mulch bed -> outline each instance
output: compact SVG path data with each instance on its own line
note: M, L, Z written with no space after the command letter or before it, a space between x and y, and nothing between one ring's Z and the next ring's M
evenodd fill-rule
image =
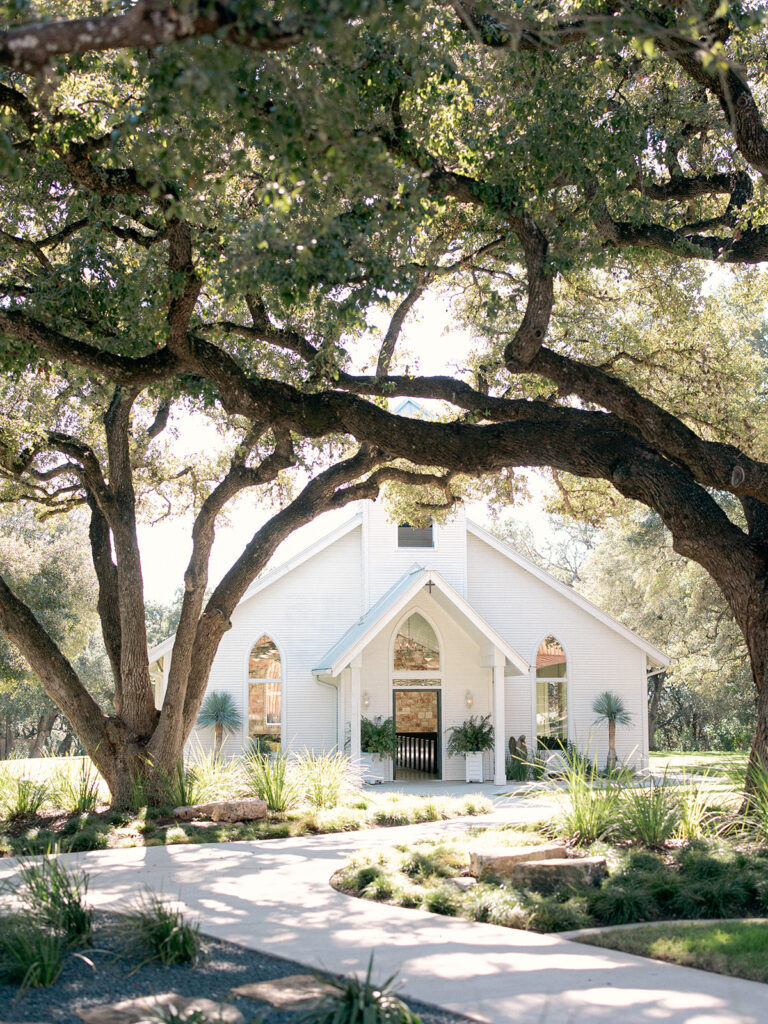
M304 966L283 958L250 950L235 944L205 937L197 964L163 967L156 964L146 964L138 968L135 961L121 958L119 919L116 915L99 913L95 916L93 948L71 954L59 980L51 987L31 989L21 995L15 987L0 985L0 1020L7 1023L42 1022L53 1024L82 1024L76 1009L119 1002L123 1000L173 991L183 996L194 997L202 996L235 1005L249 1022L253 1018L265 1020L265 1024L288 1024L296 1015L255 1000L229 996L234 986L311 972ZM468 1024L468 1018L408 999L409 1006L420 1015L424 1024ZM374 977L383 980L381 973L374 970Z

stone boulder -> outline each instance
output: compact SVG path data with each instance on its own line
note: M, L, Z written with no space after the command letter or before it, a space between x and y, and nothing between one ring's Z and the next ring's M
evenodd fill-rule
M178 807L174 809L174 816L181 821L190 821L200 818L210 818L215 822L224 822L231 823L265 819L267 815L267 806L266 802L257 798L244 798L239 800L221 801Z
M547 844L546 845L515 847L500 847L489 849L470 851L470 874L478 879L484 874L496 874L507 878L509 872L514 870L515 866L523 863L566 857L566 847L561 844Z
M505 876L517 887L543 893L547 893L570 887L597 886L607 875L607 863L604 857L567 858L524 862L516 864Z

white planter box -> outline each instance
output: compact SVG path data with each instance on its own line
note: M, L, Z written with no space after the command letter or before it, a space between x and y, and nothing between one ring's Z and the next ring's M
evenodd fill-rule
M361 753L360 762L363 780L368 782L373 781L389 782L392 781L392 757L382 757L376 754Z
M483 752L479 751L477 752L467 753L465 756L465 781L468 783L483 783Z

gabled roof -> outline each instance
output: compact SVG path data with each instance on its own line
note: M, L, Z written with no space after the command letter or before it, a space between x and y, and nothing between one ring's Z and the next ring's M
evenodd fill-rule
M362 523L362 512L358 510L352 517L341 524L335 529L257 579L252 583L239 603L238 607L265 588L283 577L306 561L349 533ZM149 660L150 664L172 650L175 639L175 634L157 644L149 650Z
M521 554L512 547L472 521L467 519L467 532L474 535L516 564L526 572L538 579L630 642L644 651L649 661L656 667L665 668L670 664L671 658L655 646L603 611L572 588L568 586Z
M529 672L529 665L438 572L415 565L402 577L360 617L330 649L313 670L314 674L335 677L356 657L360 654L370 641L398 615L421 590L430 581L448 605L448 610L464 620L470 631L484 638L494 647L503 653L507 661L521 673Z

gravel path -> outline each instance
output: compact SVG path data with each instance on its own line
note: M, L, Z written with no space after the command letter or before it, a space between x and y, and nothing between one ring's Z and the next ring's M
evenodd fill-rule
M121 958L120 921L115 914L98 914L94 922L93 949L82 951L84 958L71 954L59 981L50 987L32 989L20 995L15 987L0 985L0 1001L2 1020L8 1024L26 1024L30 1022L50 1024L82 1024L76 1009L117 1002L122 1000L172 991L187 997L201 996L237 1006L247 1021L268 1014L264 1024L284 1024L295 1019L295 1014L278 1010L263 1002L228 996L234 986L299 974L313 973L303 965L217 939L204 937L200 959L196 966L178 965L166 968L156 964L147 964L136 970L135 961ZM468 1024L468 1018L409 999L408 1003L421 1017L424 1024Z

